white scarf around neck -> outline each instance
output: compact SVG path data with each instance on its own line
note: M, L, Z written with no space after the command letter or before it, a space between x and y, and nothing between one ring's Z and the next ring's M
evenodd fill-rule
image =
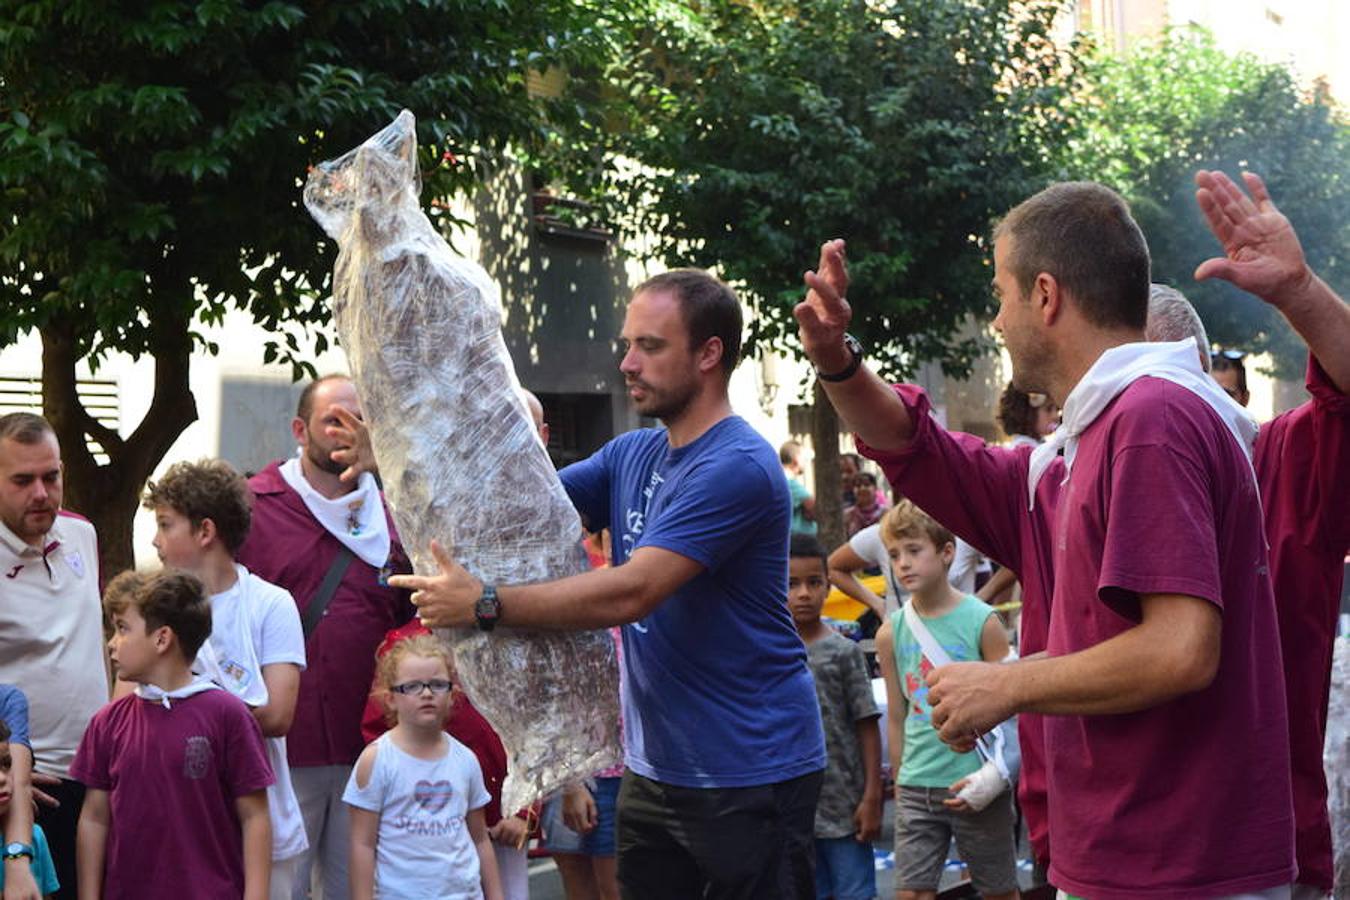
M1063 404L1061 425L1031 454L1028 476L1029 508L1034 510L1037 484L1063 448L1066 482L1073 463L1080 437L1108 405L1135 380L1147 376L1169 381L1187 389L1201 398L1219 415L1250 464L1258 428L1257 422L1248 411L1234 401L1201 367L1195 338L1190 337L1178 342L1140 342L1116 346L1103 353L1073 389Z
M171 709L171 700L183 699L205 691L221 689L218 685L209 680L194 673L194 680L184 687L169 691L164 690L156 685L142 683L138 685L135 691L136 696L145 701L162 705L165 709Z
M325 498L305 479L298 454L280 465L279 470L286 483L295 490L318 523L366 564L378 569L383 568L389 559L391 539L378 486L373 475L365 471L359 477L356 489L335 499Z

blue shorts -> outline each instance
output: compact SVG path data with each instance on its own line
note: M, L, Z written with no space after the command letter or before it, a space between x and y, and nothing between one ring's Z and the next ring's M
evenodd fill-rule
M616 817L617 799L621 777L602 777L589 780L587 784L591 791L597 807L597 826L588 834L579 834L566 826L563 821L563 800L561 792L546 802L541 818L541 823L545 836L543 842L544 849L554 853L572 854L597 857L613 857L616 853Z
M840 838L816 838L816 895L819 900L873 900L877 895L874 852L871 843L860 843L851 836Z

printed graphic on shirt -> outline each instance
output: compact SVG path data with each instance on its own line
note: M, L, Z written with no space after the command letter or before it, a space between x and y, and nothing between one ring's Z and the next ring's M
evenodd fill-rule
M6 573L6 578L11 579L16 578L20 571L24 568L24 564L16 564L11 570Z
M628 559L635 549L638 541L643 533L649 507L653 496L660 485L664 483L664 478L658 471L653 470L647 485L642 492L642 508L638 510L630 507L625 511L624 522L624 529L621 539L624 560ZM641 620L630 625L642 634L648 633L649 627Z
M84 562L81 555L78 551L71 551L65 554L65 559L68 566L77 578L83 579L85 575L85 569Z
M252 680L252 674L243 662L224 656L218 656L218 663L222 677L228 680L229 684L223 685L238 697L248 688Z
M447 780L442 779L434 782L420 779L415 786L414 795L416 801L422 809L426 810L433 814L441 811L449 803L452 793L451 783Z
M200 780L208 774L210 768L211 754L211 746L209 738L202 736L191 736L186 739L184 759L184 776L193 780Z

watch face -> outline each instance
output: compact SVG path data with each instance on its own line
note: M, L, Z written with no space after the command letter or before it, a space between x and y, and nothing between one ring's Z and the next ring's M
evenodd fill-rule
M499 604L495 597L482 597L477 601L475 610L477 617L485 619L496 619L499 615Z

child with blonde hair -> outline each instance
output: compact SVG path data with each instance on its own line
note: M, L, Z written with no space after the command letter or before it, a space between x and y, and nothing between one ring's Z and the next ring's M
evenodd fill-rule
M371 900L376 897L425 897L434 900L502 900L500 880L483 810L491 800L474 753L441 729L451 702L452 660L438 638L422 634L394 644L379 661L377 680L394 727L365 748L357 762L343 797L351 816L350 884L352 900Z

